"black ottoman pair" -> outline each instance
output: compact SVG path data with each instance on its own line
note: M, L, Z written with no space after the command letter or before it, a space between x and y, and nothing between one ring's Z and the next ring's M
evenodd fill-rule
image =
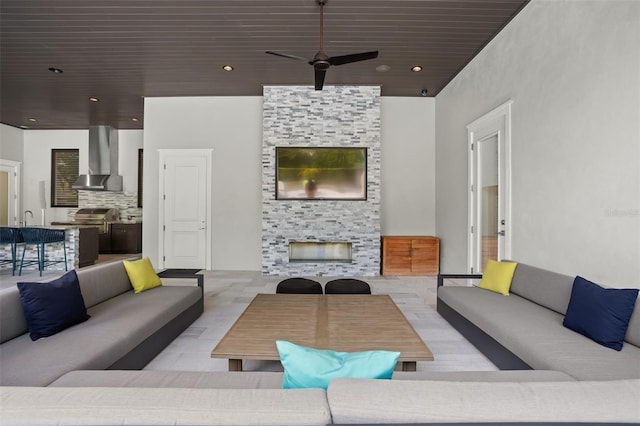
M319 282L309 279L296 277L286 279L280 282L277 287L276 293L289 294L323 294L322 286ZM324 290L325 294L371 294L370 286L365 282L357 279L345 278L343 279L337 279L327 282Z

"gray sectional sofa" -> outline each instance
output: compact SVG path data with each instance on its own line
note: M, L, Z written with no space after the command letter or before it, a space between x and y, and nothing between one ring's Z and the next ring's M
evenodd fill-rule
M105 370L101 367L81 367L60 376L45 386L0 386L0 420L3 425L41 424L302 425L347 424L503 424L525 423L550 425L595 424L640 424L640 355L637 351L638 307L634 313L624 349L620 352L605 348L607 352L600 352L593 342L583 341L556 328L562 317L562 304L568 300L567 277L519 264L514 280L512 296L486 295L490 292L472 287L438 287L438 307L450 321L461 322L483 339L483 345L499 352L498 362L508 362L508 370L480 372L395 372L392 380L338 379L331 382L328 389L282 389L282 372L190 372ZM596 368L608 369L604 372L590 373L587 364L593 362ZM539 351L526 345L528 340L545 349ZM502 304L499 309L491 304Z
M77 371L66 374L47 387L0 387L1 420L3 425L64 424L92 425L107 424L202 425L314 425L337 424L424 424L457 423L474 424L517 421L567 425L594 422L610 425L640 422L640 380L598 381L577 381L561 372L530 370L512 371L432 373L424 372L413 373L395 372L393 380L337 379L331 382L327 391L319 389L281 389L282 373L268 372L174 372L152 371Z
M202 279L198 280L199 286L161 286L135 295L122 262L114 262L77 270L78 281L90 319L49 337L33 341L29 337L17 286L0 291L0 386L46 386L68 372L83 369L141 369L198 317L203 311L203 296Z
M476 278L480 276L454 275L440 275L438 282L437 311L501 369L536 369L561 371L579 380L640 379L640 303L636 303L626 334L622 350L618 351L603 346L563 326L563 320L569 303L574 277L561 274L524 264L518 263L513 277L509 297L473 286L448 286L443 284L450 278Z

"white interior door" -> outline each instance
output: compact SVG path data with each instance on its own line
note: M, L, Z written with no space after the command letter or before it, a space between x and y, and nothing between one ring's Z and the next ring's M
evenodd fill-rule
M161 150L160 156L161 184L161 194L160 199L162 212L161 217L161 263L164 268L189 268L206 269L210 268L211 236L209 224L210 220L211 202L210 198L211 190L211 150Z
M0 226L18 226L20 218L19 210L20 206L20 185L21 163L13 161L0 159Z
M499 260L511 257L511 221L510 198L511 193L510 170L510 106L510 101L468 125L469 154L469 232L468 265L470 273L482 273L488 259Z

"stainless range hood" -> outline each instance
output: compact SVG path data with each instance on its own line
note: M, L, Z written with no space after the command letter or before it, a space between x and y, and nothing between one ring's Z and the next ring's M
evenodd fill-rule
M78 190L111 191L121 192L123 188L122 180L122 176L118 175L118 130L109 126L99 125L101 126L89 126L89 133L88 156L88 174L80 175L73 184L72 188Z

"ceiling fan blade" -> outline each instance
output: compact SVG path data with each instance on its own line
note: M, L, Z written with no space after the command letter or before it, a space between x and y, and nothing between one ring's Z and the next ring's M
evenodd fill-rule
M326 70L321 70L315 69L315 90L322 90L326 73Z
M371 52L366 52L347 55L331 57L328 61L330 64L335 66L345 64L366 60L377 58L378 54L378 51L369 51Z
M270 51L266 51L265 53L269 54L286 58L300 60L311 63L311 61L307 58L305 58L298 56L285 53Z

